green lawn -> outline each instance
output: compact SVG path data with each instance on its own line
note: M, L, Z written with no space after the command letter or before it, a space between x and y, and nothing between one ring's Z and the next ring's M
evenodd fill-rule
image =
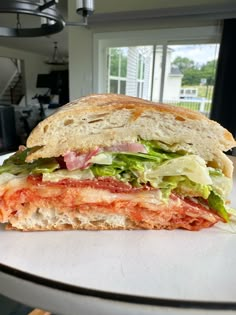
M173 102L169 101L171 102L166 102L173 105L182 107L198 111L200 111L201 107L201 102L195 101L197 102ZM210 102L206 102L205 105L203 112L208 115L209 115L211 108L211 100Z
M211 110L211 106L213 94L213 91L214 87L212 86L181 86L184 88L196 88L198 91L197 97L205 98L209 101L205 103L204 112L208 114L209 114ZM174 103L174 105L183 107L199 111L201 102L199 101L193 102L189 102L185 101L187 102L182 102Z

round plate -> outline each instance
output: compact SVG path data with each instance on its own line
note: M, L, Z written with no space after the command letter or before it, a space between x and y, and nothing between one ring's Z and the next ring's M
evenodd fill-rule
M192 232L182 230L168 231L96 231L29 232L5 231L2 224L0 231L0 293L19 301L35 307L40 307L58 314L94 314L98 315L115 314L155 314L159 311L164 314L205 314L206 310L215 314L224 314L228 311L236 310L236 278L234 269L236 260L236 235L218 227ZM231 194L232 206L236 207L236 184Z

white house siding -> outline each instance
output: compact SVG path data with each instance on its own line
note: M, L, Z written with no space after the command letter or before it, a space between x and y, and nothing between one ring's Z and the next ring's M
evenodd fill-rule
M127 74L126 91L126 95L132 96L136 96L137 94L137 82L138 56L138 52L137 47L129 47L128 51L127 68Z
M140 49L141 47L129 47L128 51L127 70L126 94L130 96L137 96L137 87L138 65L139 55ZM145 57L144 83L143 92L143 98L146 99L150 99L151 91L151 82L152 68L151 70L152 64L152 47L148 46L150 47L142 47L142 50Z
M179 99L180 92L181 86L181 81L182 76L181 75L175 76L170 74L170 75L167 76L165 83L164 89L163 102L172 101L178 101Z

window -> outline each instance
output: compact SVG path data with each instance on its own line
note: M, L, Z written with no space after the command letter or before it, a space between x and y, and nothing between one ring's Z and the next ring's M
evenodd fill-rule
M137 46L135 47L124 47L108 48L108 55L107 80L108 84L106 92L110 93L114 93L125 94L132 96L137 96L143 98L150 99L151 78L150 73L151 68L152 64L152 46Z
M108 87L107 92L111 93L126 94L127 66L127 49L123 48L109 48L108 53Z
M219 52L219 43L214 44L194 44L188 45L184 44L180 45L168 45L167 50L171 52L169 64L170 68L175 70L174 74L168 78L166 78L163 96L163 102L189 108L200 111L209 117L211 107L216 70L216 66ZM165 76L168 76L167 72Z
M219 49L220 29L213 27L201 27L197 28L168 30L154 30L138 32L132 31L128 32L110 33L110 40L107 33L97 37L97 48L101 54L94 54L95 68L97 67L99 77L95 84L98 92L112 92L125 94L159 102L167 103L190 108L203 112L205 115L209 115L214 86L215 71L216 67ZM107 58L108 62L106 68L103 61ZM108 55L103 55L105 50ZM114 43L118 43L115 47Z

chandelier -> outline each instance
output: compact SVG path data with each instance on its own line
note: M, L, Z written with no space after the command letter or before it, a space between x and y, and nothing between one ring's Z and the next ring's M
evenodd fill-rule
M47 64L50 65L67 65L68 63L67 59L64 58L60 56L58 48L58 44L55 40L54 45L54 47L51 59L50 59L44 62Z
M0 37L31 37L46 36L57 33L63 30L66 25L77 26L87 26L87 17L93 13L93 0L76 0L76 9L77 13L83 17L83 22L65 22L63 17L57 9L56 4L60 1L58 0L0 0L0 14L10 14L15 16L15 26L1 26L2 20L0 17ZM35 23L35 27L30 26L28 27L23 26L22 19L23 15L33 16L38 18L39 22Z

